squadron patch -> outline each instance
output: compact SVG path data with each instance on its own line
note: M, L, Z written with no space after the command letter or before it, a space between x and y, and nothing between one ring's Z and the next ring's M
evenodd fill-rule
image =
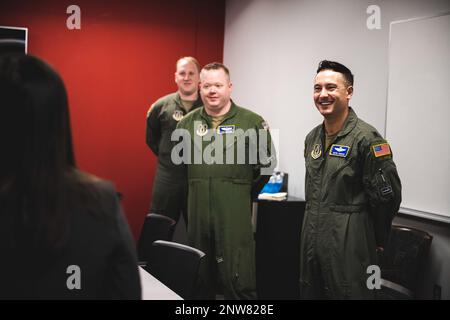
M201 124L201 123L197 126L196 133L197 135L201 136L205 136L207 134L208 130L208 126L205 124Z
M313 146L313 150L311 152L311 156L313 159L317 159L321 156L322 152L322 148L321 144L316 144Z
M391 155L391 152L390 147L388 143L383 143L381 144L373 145L372 148L374 155L376 158L384 156Z
M334 156L341 157L345 158L348 155L350 147L348 146L333 144L330 149L329 155Z
M235 125L225 125L223 126L218 126L217 131L218 134L230 134L235 132Z
M182 111L180 110L176 110L174 111L172 116L174 120L178 122L183 119L184 115Z

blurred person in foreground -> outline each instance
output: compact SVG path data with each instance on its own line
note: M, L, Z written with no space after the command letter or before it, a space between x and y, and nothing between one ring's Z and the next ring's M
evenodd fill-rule
M72 145L67 95L62 79L49 65L35 57L23 55L5 55L0 58L0 143L2 150L0 161L0 255L2 259L0 266L0 299L140 299L141 292L137 262L133 241L113 184L76 169Z

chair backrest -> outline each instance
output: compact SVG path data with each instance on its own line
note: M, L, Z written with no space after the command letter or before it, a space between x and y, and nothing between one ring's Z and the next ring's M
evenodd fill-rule
M138 255L139 261L144 263L148 261L153 242L156 240L170 240L172 233L174 227L176 223L173 219L167 216L162 215L153 213L149 213L146 217L141 231L138 243Z
M149 260L145 268L150 273L172 290L185 299L192 299L195 295L195 290L201 261L205 254L201 251L192 247L169 241L158 240L153 243L152 257Z
M385 249L381 263L382 278L398 284L410 290L415 294L420 283L423 278L425 267L433 237L425 231L405 226L393 225L391 229L391 233L390 240Z

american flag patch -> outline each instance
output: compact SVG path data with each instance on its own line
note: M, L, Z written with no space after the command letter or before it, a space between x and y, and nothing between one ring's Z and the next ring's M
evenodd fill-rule
M391 155L391 152L390 147L388 143L382 143L384 144L380 144L372 146L372 147L374 154L375 157L380 157L382 156Z

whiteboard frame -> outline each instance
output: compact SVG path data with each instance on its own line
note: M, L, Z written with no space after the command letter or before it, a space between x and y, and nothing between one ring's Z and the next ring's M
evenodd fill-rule
M400 206L399 212L402 213L423 218L446 223L450 225L450 217L444 216L440 214L418 210L402 206ZM391 61L392 30L392 26L396 24L405 23L414 21L430 19L450 15L450 11L440 14L406 19L393 21L390 23L389 32L388 60L388 62ZM387 73L386 101L385 106L385 116L384 137L388 138L387 137L387 124L388 120L387 118L388 112L389 90L390 68L388 68Z

